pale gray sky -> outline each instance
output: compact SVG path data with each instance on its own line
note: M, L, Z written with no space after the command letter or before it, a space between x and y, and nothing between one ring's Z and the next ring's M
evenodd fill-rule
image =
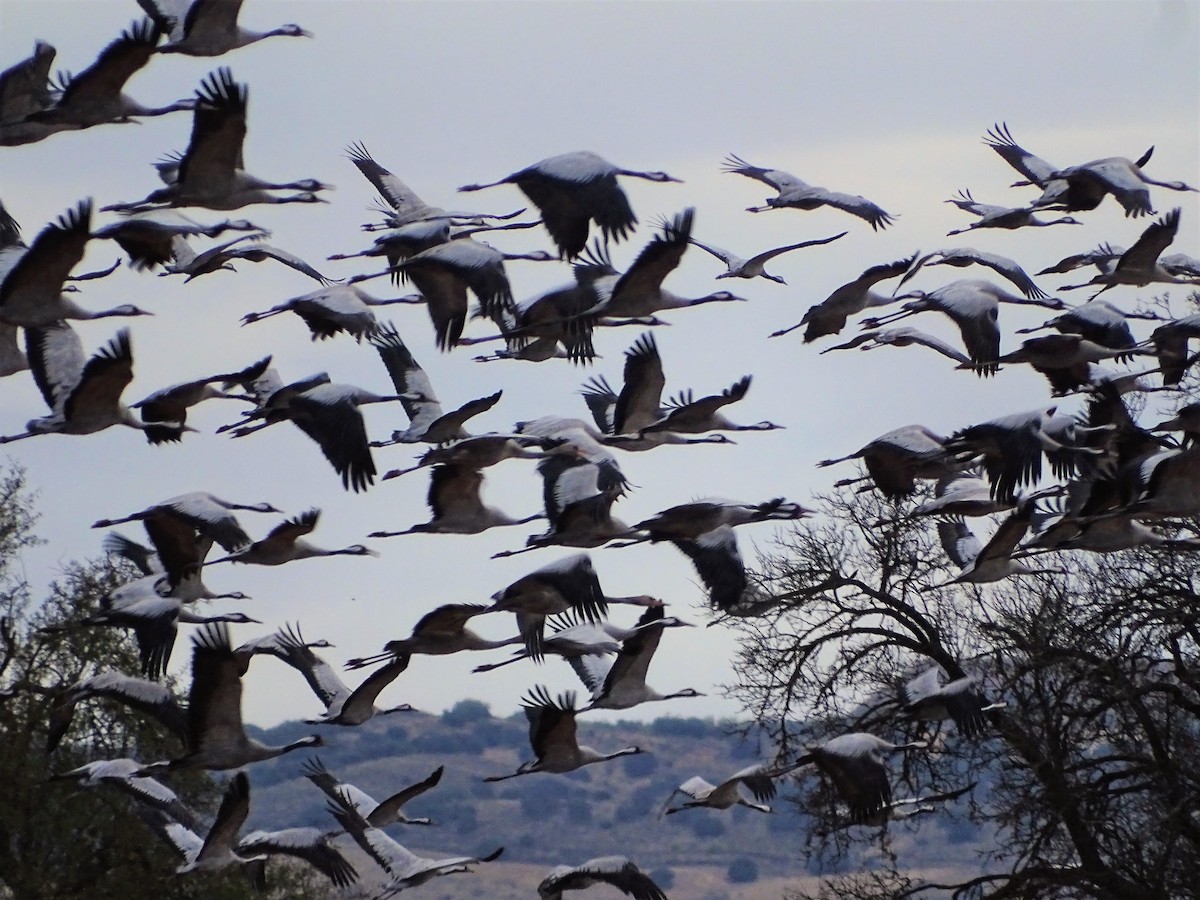
M338 186L329 206L249 207L237 213L273 230L271 241L339 278L376 268L324 257L365 248L372 190L343 153L356 140L434 205L503 211L529 204L512 186L457 196L458 184L494 180L552 154L587 148L628 169L665 169L684 184L623 183L643 226L612 255L626 265L653 233L648 221L696 206L695 237L744 254L849 229L838 243L780 257L772 268L789 283L720 282L751 301L676 312L657 334L670 392L687 387L710 394L753 372L754 387L732 413L740 422L772 418L788 430L737 436L737 446L674 447L620 457L637 490L615 508L627 522L699 496L805 501L851 470L813 467L900 425L918 421L943 432L1042 403L1049 391L1040 377L1013 367L984 382L919 349L818 355L834 339L765 338L869 266L940 247L972 246L1013 257L1032 271L1105 240L1129 246L1151 220L1128 220L1110 198L1077 226L945 237L971 219L943 201L965 186L982 202L1019 205L1036 195L1007 187L1018 176L980 140L992 123L1006 120L1018 142L1058 166L1157 148L1147 170L1159 178L1200 182L1200 3L495 3L281 2L250 0L242 24L264 30L292 20L316 34L314 40L275 38L215 60L160 57L131 81L128 93L151 105L190 96L206 73L223 64L251 87L246 168L270 180L315 177ZM151 447L127 428L85 437L43 436L6 447L39 490L45 549L29 556L29 578L44 584L65 560L98 554L103 533L87 527L95 518L125 514L188 490L206 490L240 502L266 500L294 515L314 505L324 510L314 541L334 548L425 519L426 476L415 474L356 495L346 493L314 444L288 424L236 442L211 432L235 416L237 405L212 401L189 419L202 430L179 446ZM476 602L565 551L547 550L495 561L492 552L520 546L537 525L468 536L417 536L371 541L381 558L309 560L274 569L220 566L207 575L210 587L252 594L244 609L273 628L289 620L336 643L331 662L375 651L441 602ZM134 301L157 315L132 321L136 375L129 402L171 383L242 366L271 352L285 381L326 370L334 379L385 392L389 383L374 351L343 336L317 345L294 316L239 328L240 316L313 290L315 282L266 262L182 283L123 269L78 296L92 309ZM150 162L187 144L191 116L180 113L136 125L100 127L0 151L0 195L30 241L45 224L87 195L101 204L138 199L158 185ZM475 426L498 431L541 414L583 415L578 387L594 371L619 385L623 356L637 329L602 331L596 365L471 362L472 347L439 354L424 308L386 310L449 405L504 387L504 398ZM38 38L58 47L57 68L82 69L141 12L133 0L0 0L0 68L26 57ZM571 671L556 661L471 676L469 669L496 654L417 659L382 699L437 711L471 695L508 714L531 685L574 686ZM720 627L667 633L649 680L664 692L691 685L710 696L598 716L737 715L716 685L732 680L730 634ZM701 626L709 619L691 564L669 545L592 553L605 588L611 594L653 593ZM746 213L772 192L760 183L719 171L728 152L836 190L862 194L898 216L882 233L838 211ZM262 725L315 713L317 702L294 674L264 666L248 679L247 717ZM487 499L517 516L536 510L541 490L532 463L511 462L488 471ZM29 376L19 374L1 383L0 432L13 433L45 410ZM1200 255L1197 195L1155 190L1157 210L1185 209L1174 250ZM709 293L721 264L693 249L667 285L681 295ZM570 280L565 264L515 263L508 270L518 299ZM1042 321L1044 310L1004 309L1005 350L1016 345L1013 329ZM123 322L102 320L77 326L88 352L105 343ZM508 251L550 247L539 228L491 239ZM405 424L399 409L376 407L366 415L375 438ZM913 280L922 289L989 272L934 269ZM376 451L379 471L408 464L419 447ZM115 260L117 247L94 241L83 269ZM1106 296L1126 307L1158 290L1118 288ZM757 525L740 531L746 556L773 531ZM926 315L912 324L958 341L950 323ZM476 620L491 637L512 633L510 618ZM246 513L241 522L257 537L278 520ZM172 660L184 672L190 645L183 635ZM1040 279L1048 292L1077 277ZM382 279L367 286L378 297L392 294ZM224 214L194 211L205 222Z

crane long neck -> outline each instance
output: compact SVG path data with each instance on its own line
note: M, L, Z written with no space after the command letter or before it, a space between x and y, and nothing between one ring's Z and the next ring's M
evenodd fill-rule
M589 761L596 762L605 761L624 756L640 753L642 751L637 747L626 747L610 753L604 754L598 753L590 748L581 747L580 751L589 750L599 758Z
M482 650L492 649L524 643L524 637L517 635L506 639L500 639L496 640L479 638L474 648ZM523 657L515 657L511 662Z

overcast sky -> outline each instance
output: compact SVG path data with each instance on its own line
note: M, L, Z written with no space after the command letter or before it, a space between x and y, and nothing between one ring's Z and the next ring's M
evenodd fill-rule
M274 38L218 59L158 58L129 83L128 93L152 106L191 96L205 74L223 64L251 87L245 167L271 181L314 177L337 186L326 206L249 207L236 213L273 230L272 241L338 278L376 269L374 261L325 262L325 256L365 249L373 191L344 155L356 140L433 205L505 212L529 204L513 186L458 196L457 185L498 179L552 154L588 148L621 167L666 170L684 183L622 182L643 225L612 256L624 267L652 235L651 220L696 206L695 237L748 256L772 246L849 231L844 240L780 257L771 268L788 283L713 281L722 264L693 248L666 285L680 295L701 295L725 286L750 301L673 312L657 334L670 394L687 387L707 395L752 372L754 387L730 417L780 422L787 430L736 435L737 446L667 447L619 458L636 489L614 512L632 522L675 504L711 494L754 502L781 495L803 503L851 468L815 469L818 459L845 454L888 430L917 421L943 432L1043 403L1049 392L1041 378L1012 366L986 382L919 348L818 355L834 338L803 346L800 334L766 339L869 266L941 247L970 246L1014 257L1032 272L1105 241L1129 246L1151 220L1126 218L1111 198L1075 226L945 237L971 218L943 201L965 187L980 201L1020 206L1037 193L1008 187L1019 176L980 141L992 123L1006 121L1019 144L1060 166L1155 149L1149 174L1200 185L1200 3L415 3L250 1L243 11L243 25L264 30L292 20L314 33L314 39ZM268 501L292 515L314 506L324 511L313 541L327 547L368 542L381 557L305 560L278 569L220 566L206 574L210 588L252 594L243 609L266 624L235 628L237 640L298 620L307 636L332 640L331 663L374 652L440 603L478 601L567 551L549 549L497 561L490 554L518 546L540 526L515 526L476 536L411 536L366 542L366 533L427 520L425 473L377 485L365 495L347 494L313 442L287 424L238 441L212 433L241 407L213 400L188 418L201 431L177 446L153 447L128 428L85 437L45 436L5 447L38 491L45 548L28 556L28 578L44 585L67 560L98 555L103 534L88 525L197 489L240 502ZM318 287L291 270L265 262L183 283L122 269L77 296L90 309L132 301L156 313L132 324L136 372L128 402L173 383L240 367L270 352L285 382L327 370L333 379L386 393L390 386L375 351L344 336L313 344L298 317L279 317L242 329L239 318ZM0 195L28 239L83 197L102 205L141 198L158 186L151 163L189 140L189 113L106 126L0 151ZM448 406L503 388L502 402L473 423L475 430L508 431L516 421L545 414L584 415L578 387L592 373L619 385L623 355L638 329L611 329L596 335L601 358L589 370L563 362L476 364L472 347L440 354L423 307L385 308ZM134 1L0 0L0 69L28 56L38 38L57 46L56 68L78 71L141 13ZM380 700L436 711L470 695L507 715L535 683L571 688L575 676L557 660L471 676L470 668L496 653L417 659ZM733 680L730 633L719 627L667 632L648 681L664 692L693 686L709 696L596 716L739 715L719 686ZM711 618L692 567L674 547L592 551L608 594L654 593L701 627ZM837 210L744 212L774 192L719 167L729 152L831 189L864 195L898 217L883 233ZM248 678L246 718L263 725L317 713L317 703L297 676L264 664ZM486 499L518 517L537 510L541 488L531 462L509 462L487 471ZM46 410L27 373L0 382L0 433L13 434ZM1200 255L1197 196L1153 190L1158 212L1184 207L1174 251ZM515 262L508 269L518 299L571 279L566 264ZM1046 310L1005 308L1003 349L1016 347L1015 328L1040 323ZM107 342L125 320L101 320L77 325L88 353ZM544 230L489 237L507 251L550 249ZM374 407L365 413L373 438L406 424L398 407ZM931 290L958 277L991 277L988 271L931 268L911 284ZM379 472L408 464L423 447L376 450ZM119 248L96 240L80 270L111 264ZM739 530L745 556L771 541L769 525ZM1127 308L1161 288L1112 290L1105 296ZM927 313L911 324L958 342L952 326ZM490 637L514 633L508 615L475 620ZM240 520L257 537L279 519L247 513ZM186 671L190 644L181 635L172 668ZM1080 279L1076 273L1039 281L1048 291ZM381 279L366 286L379 297L394 294ZM195 210L204 222L226 214Z

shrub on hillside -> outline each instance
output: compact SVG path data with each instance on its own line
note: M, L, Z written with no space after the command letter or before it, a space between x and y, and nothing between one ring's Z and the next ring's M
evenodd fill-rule
M745 857L738 857L731 862L726 873L728 881L735 884L741 884L752 883L758 879L758 866L752 859Z
M630 778L644 778L655 772L658 767L658 760L653 754L646 753L626 756L622 760L623 768L626 776Z
M460 727L491 718L490 710L486 703L473 699L465 699L458 702L451 708L442 713L442 721L448 725Z
M656 735L671 737L705 737L712 736L716 729L714 723L710 720L691 717L686 718L678 717L662 717L650 723L650 731Z

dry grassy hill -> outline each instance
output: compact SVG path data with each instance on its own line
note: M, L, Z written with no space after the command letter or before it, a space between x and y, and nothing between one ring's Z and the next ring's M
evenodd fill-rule
M530 755L525 718L494 719L482 703L465 701L441 716L415 713L376 720L356 729L323 729L328 744L319 755L330 771L380 799L444 766L442 783L410 805L408 815L432 817L438 827L394 826L388 832L416 852L426 855L484 854L504 845L504 856L475 874L442 878L418 888L426 898L526 898L534 896L536 884L555 865L610 854L627 855L670 887L668 895L699 900L779 898L785 889L824 873L873 865L882 851L879 829L855 828L845 857L804 853L812 829L789 801L786 782L769 815L742 807L724 811L698 809L663 818L659 812L675 787L694 774L715 782L762 757L754 741L737 735L731 726L697 718L663 718L650 723L603 724L580 719L580 740L604 751L635 745L648 751L563 775L538 774L487 784L482 777L511 772ZM305 824L329 826L323 794L300 775L302 759L294 755L254 766L251 826L277 828ZM971 860L978 833L949 811L890 828L886 847L905 867L957 869ZM287 723L260 736L275 744L314 730L301 723ZM620 892L595 890L597 900Z

